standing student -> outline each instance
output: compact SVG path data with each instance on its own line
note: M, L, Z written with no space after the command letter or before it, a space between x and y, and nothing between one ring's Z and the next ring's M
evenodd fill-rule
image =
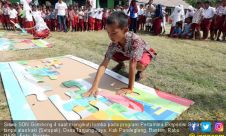
M196 39L200 39L201 37L201 32L200 34L201 27L200 25L202 20L204 9L202 8L202 4L201 2L197 2L197 9L194 14L192 21L193 36L194 41Z
M97 12L96 21L97 31L102 30L102 22L103 14L102 9L99 9Z
M208 1L207 0L204 4L203 20L202 24L203 34L203 39L206 40L208 38L211 24L214 17L216 11L214 10L216 9L210 6L210 2Z
M87 7L84 11L84 28L86 32L87 30L88 32L89 28L88 26L89 26L88 22L89 14Z
M89 20L88 18L89 25L89 29L90 31L94 31L95 27L95 10L91 9L89 9Z
M156 56L155 55L154 50L150 48L148 44L140 37L134 33L132 32L128 32L128 20L127 15L122 12L116 12L118 11L114 12L108 17L106 29L111 42L109 45L108 49L102 62L99 67L94 81L89 91L82 95L85 97L88 97L93 95L97 95L100 82L108 66L111 59L119 63L118 64L114 69L118 71L125 66L124 61L129 61L129 71L128 86L119 90L116 94L124 95L129 93L133 93L134 89L134 85L135 81L139 81L141 78L143 73L150 63L151 63L152 57Z
M10 21L12 30L16 31L15 30L15 26L14 23L18 23L18 12L16 10L14 5L10 5L9 16ZM13 22L13 23L12 24L12 22Z
M51 7L50 8L50 19L51 23L50 28L51 31L55 31L56 29L56 17L54 9Z
M215 20L216 22L214 26L214 34L216 37L217 41L220 41L220 36L222 32L224 20L224 9L225 9L223 5L223 3L224 2L220 1L219 0L218 5L216 9L216 16Z
M79 18L78 11L76 9L74 17L74 21L75 31L79 31L78 27L79 29Z
M162 24L162 34L165 34L166 30L166 15L167 17L166 7L164 5L162 8L163 17Z
M66 17L67 10L67 6L66 3L61 0L60 0L55 4L55 8L58 21L58 31L62 31L62 28L64 28L64 32L67 32Z
M132 0L130 4L130 6L128 12L130 14L130 18L131 24L130 22L129 30L134 32L135 34L137 31L137 18L138 14L137 16L138 10L138 6L137 8L136 0Z
M224 15L224 20L222 32L223 32L222 41L226 41L226 2L225 0L223 4L224 6L224 13L223 17Z
M80 31L84 31L84 10L81 8L78 14L79 16L79 29Z
M73 6L69 6L69 10L68 15L69 13L69 19L71 30L71 32L75 31L75 22L74 18L75 16L75 12L73 8L71 7Z
M49 7L46 11L46 17L45 21L49 29L51 28L51 21L50 16L51 12L50 14L50 10Z
M163 17L162 9L162 5L160 4L158 4L156 9L155 12L155 16L153 20L153 25L154 35L159 35L161 32L161 25Z
M3 28L6 30L10 29L9 28L9 22L10 24L9 19L9 11L10 9L8 4L6 2L3 6L2 11L3 9Z
M102 28L105 29L106 27L106 22L109 15L109 13L107 9L104 9L103 12L102 24Z
M138 30L144 30L145 20L146 20L145 16L144 5L143 6L141 3L140 8L138 11Z

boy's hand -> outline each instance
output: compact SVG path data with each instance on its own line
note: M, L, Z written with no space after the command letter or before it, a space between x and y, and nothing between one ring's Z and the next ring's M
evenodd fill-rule
M129 88L121 88L120 90L115 93L118 95L124 95L129 94L133 92L133 90Z
M89 91L83 94L83 98L84 97L96 96L98 92L98 88L96 88L92 87Z

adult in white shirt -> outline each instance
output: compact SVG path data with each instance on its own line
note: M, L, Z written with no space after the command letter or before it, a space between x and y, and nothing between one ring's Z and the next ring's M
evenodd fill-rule
M193 17L195 12L194 8L191 6L189 6L185 16L185 18Z
M64 28L64 32L67 32L66 19L67 10L67 6L66 3L61 0L60 0L56 3L55 7L56 13L58 20L58 25L59 23L58 27L58 31L62 31L62 27Z
M172 24L170 32L170 36L171 35L173 31L175 26L176 26L176 23L181 21L182 23L183 21L183 10L182 12L183 8L182 10L181 6L176 6L173 12L170 17L172 20Z
M203 38L205 41L208 37L210 28L212 21L212 20L214 17L216 13L216 12L215 8L214 8L210 6L210 2L208 1L206 1L204 5L203 19L201 28L203 28Z

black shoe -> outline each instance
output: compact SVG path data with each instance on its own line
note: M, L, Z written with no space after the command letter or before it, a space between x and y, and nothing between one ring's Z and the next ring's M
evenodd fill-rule
M140 81L142 78L141 74L142 72L141 71L137 71L136 75L135 76L135 81Z

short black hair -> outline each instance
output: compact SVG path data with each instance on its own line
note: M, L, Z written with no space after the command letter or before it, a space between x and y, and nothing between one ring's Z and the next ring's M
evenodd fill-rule
M210 4L210 1L206 0L208 1L205 1L205 4Z
M128 27L128 17L124 12L120 11L115 11L113 12L112 12L110 16L107 18L107 23L106 21L107 25L117 24L120 28L122 28Z

